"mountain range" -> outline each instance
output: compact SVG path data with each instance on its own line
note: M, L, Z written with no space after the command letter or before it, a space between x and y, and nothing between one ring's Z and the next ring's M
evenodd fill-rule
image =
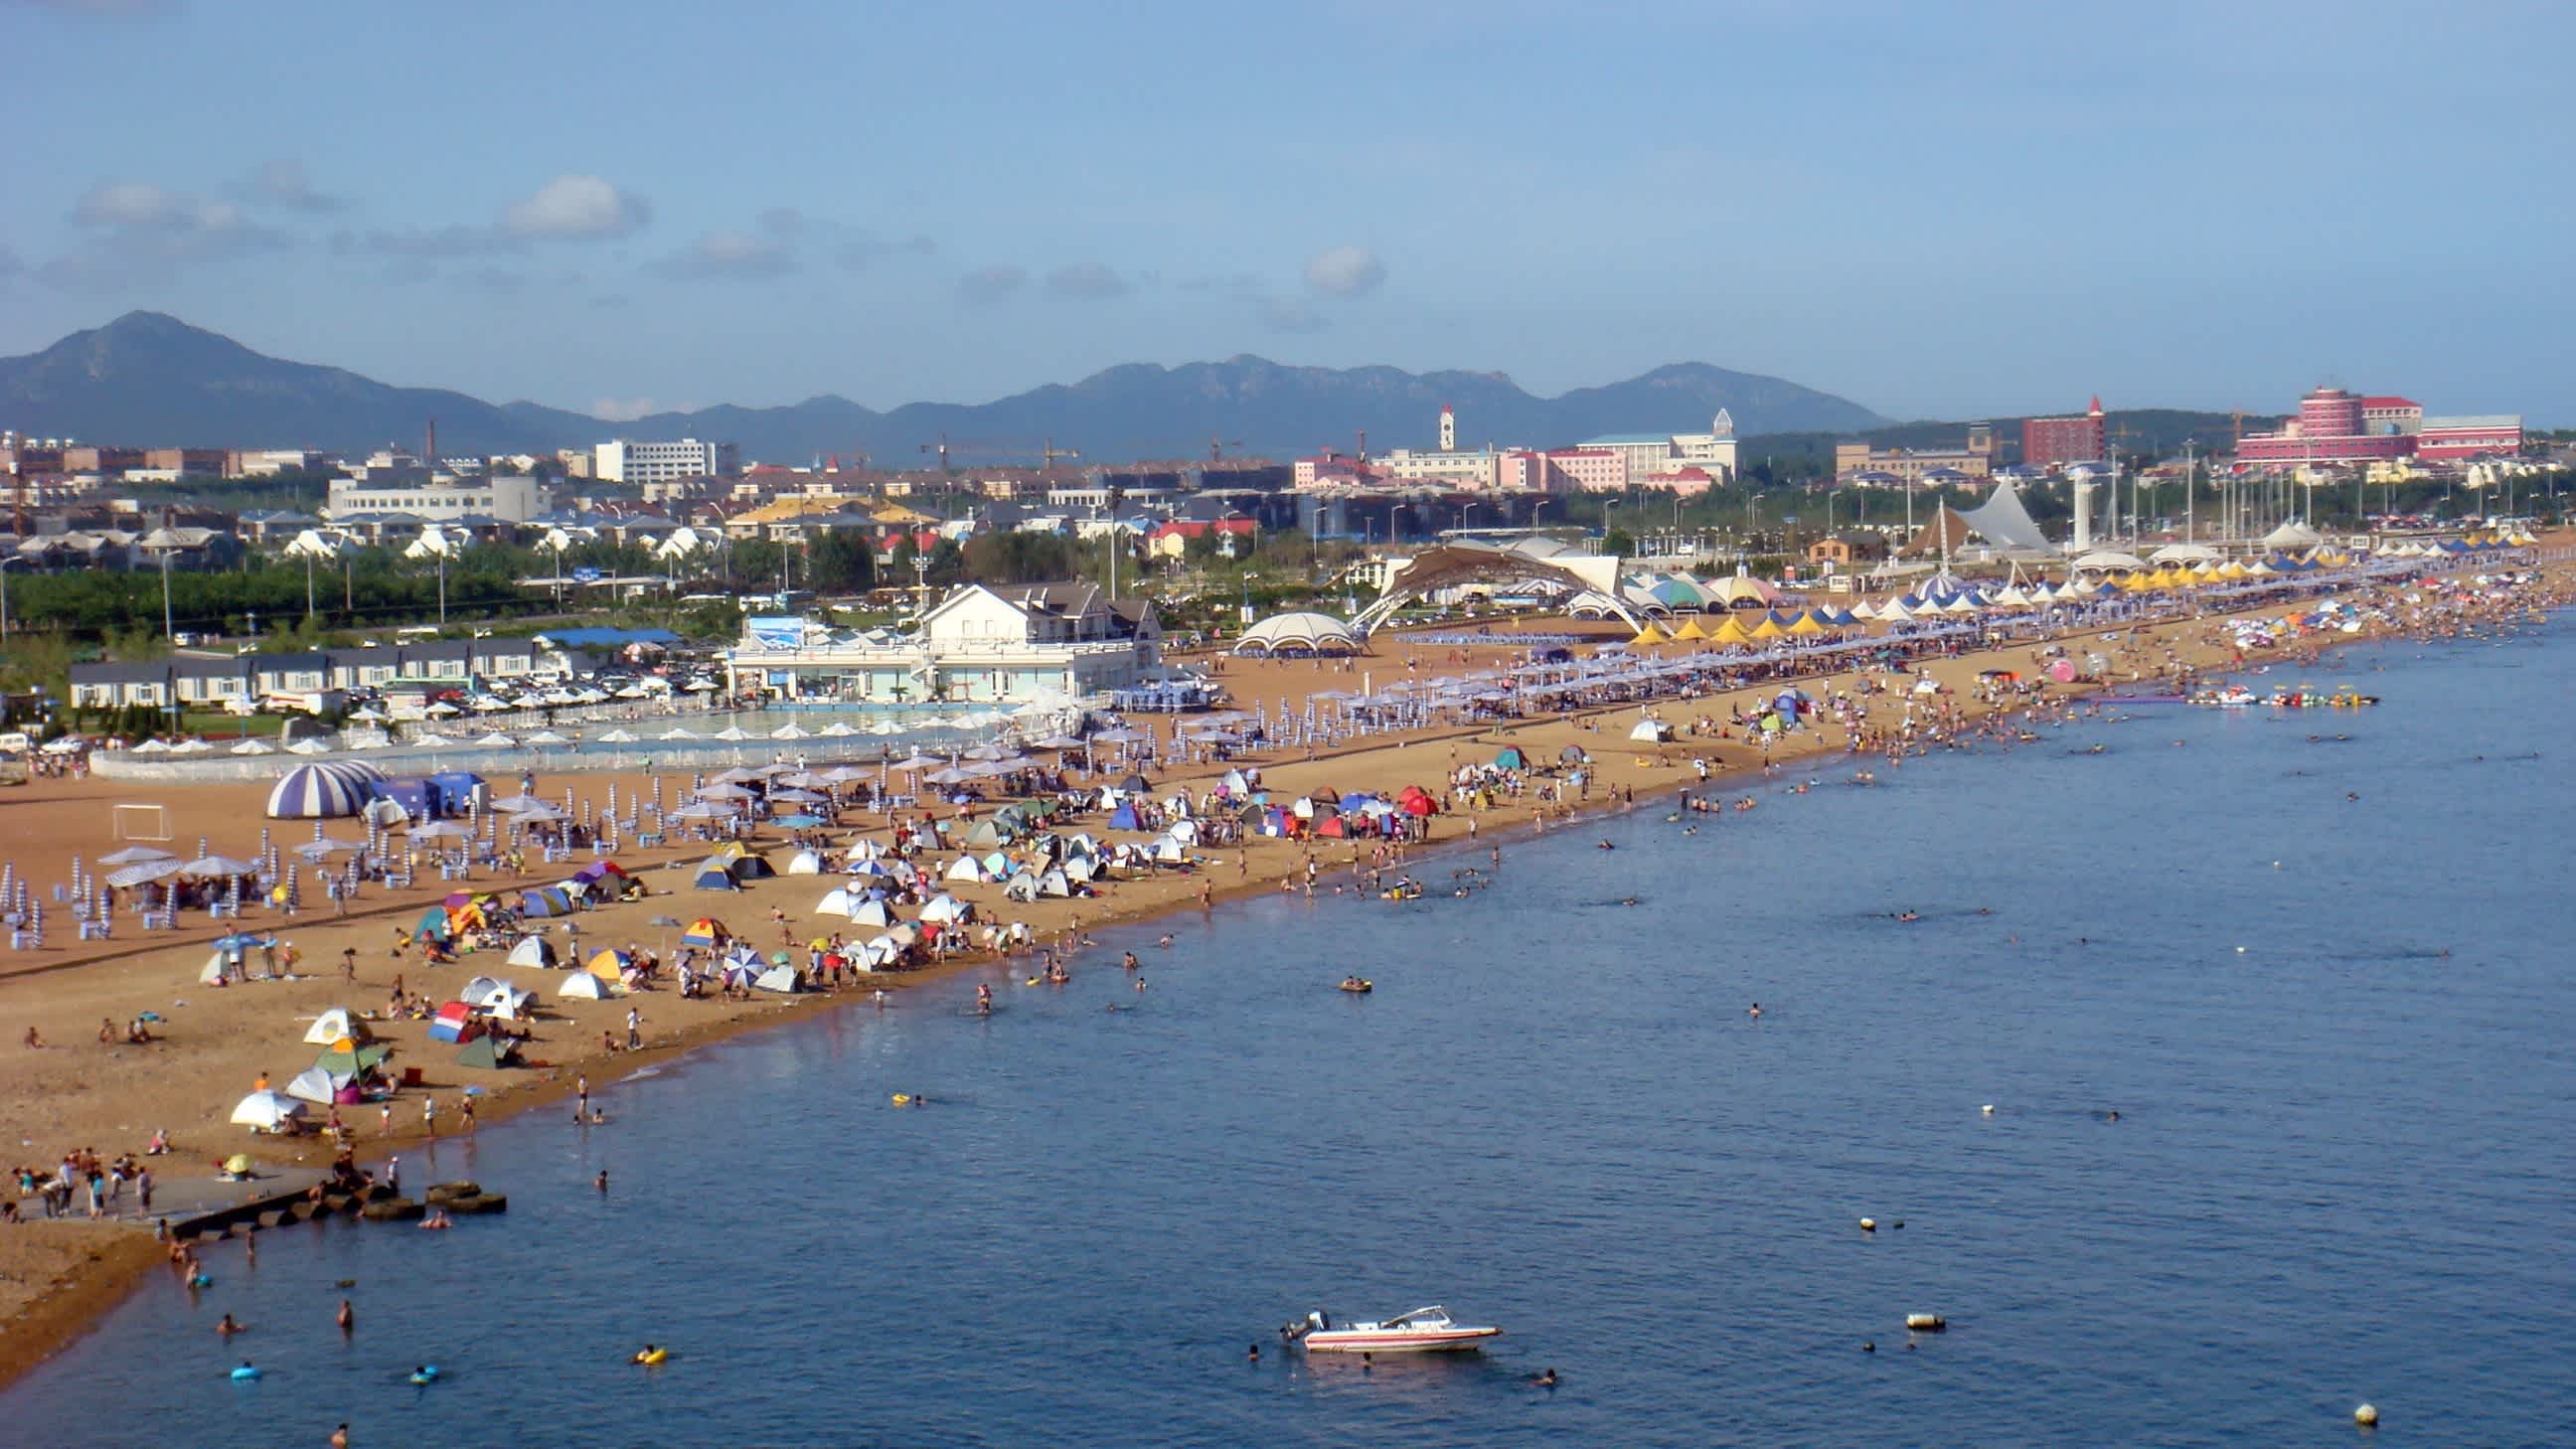
M453 390L391 386L340 368L276 359L162 313L137 311L28 355L0 359L0 424L28 435L137 446L294 447L361 453L397 441L416 448L434 418L441 452L453 456L551 452L617 438L734 441L746 458L800 465L819 455L866 456L885 469L927 465L923 445L946 439L956 464L1034 461L1048 443L1098 462L1205 456L1213 439L1227 453L1292 457L1334 447L1349 452L1364 429L1372 451L1435 445L1438 408L1455 408L1463 444L1556 446L1611 432L1698 432L1723 407L1741 435L1798 431L1848 432L1882 426L1886 420L1846 399L1780 379L1693 363L1670 364L1622 382L1538 398L1499 373L1290 366L1249 355L1172 367L1134 363L980 404L911 403L883 412L828 394L781 407L720 406L613 422L526 401L496 405Z

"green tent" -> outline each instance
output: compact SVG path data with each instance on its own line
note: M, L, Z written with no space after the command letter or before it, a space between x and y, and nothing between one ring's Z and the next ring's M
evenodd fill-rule
M472 1068L497 1069L514 1065L516 1043L509 1039L486 1034L464 1045L457 1058L459 1065Z
M329 1050L322 1053L313 1064L328 1072L335 1078L347 1078L378 1066L391 1054L392 1047L384 1045L363 1045L352 1051Z

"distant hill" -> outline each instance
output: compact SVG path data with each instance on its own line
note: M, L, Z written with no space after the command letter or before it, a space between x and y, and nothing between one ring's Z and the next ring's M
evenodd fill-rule
M947 436L957 464L1033 460L1048 440L1096 462L1203 455L1213 437L1229 452L1291 457L1330 447L1350 451L1364 429L1372 451L1434 445L1438 407L1456 408L1462 443L1559 445L1614 431L1699 431L1723 407L1743 433L1883 427L1886 420L1851 401L1780 379L1691 363L1670 365L1615 384L1537 398L1500 373L1288 366L1251 356L1171 367L1134 363L982 404L911 403L883 413L832 395L774 408L722 406L613 424L530 402L495 405L454 391L389 386L342 369L274 359L163 314L137 311L30 355L0 360L0 423L26 433L146 446L314 447L347 452L418 440L435 417L441 451L461 455L583 447L611 437L731 440L749 457L796 464L814 455L868 453L880 467L925 465L920 446Z

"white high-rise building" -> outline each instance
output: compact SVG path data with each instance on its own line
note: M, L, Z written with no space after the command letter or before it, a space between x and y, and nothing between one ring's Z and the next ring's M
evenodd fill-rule
M639 442L621 439L598 444L593 451L592 477L605 481L631 483L658 483L687 478L733 476L741 471L737 445L685 439L674 442Z

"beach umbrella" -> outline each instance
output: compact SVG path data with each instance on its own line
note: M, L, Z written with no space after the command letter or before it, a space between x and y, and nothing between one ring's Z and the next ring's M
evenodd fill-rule
M182 866L177 873L185 878L200 879L236 878L253 874L257 871L256 862L207 854Z
M178 857L171 852L147 846L129 846L100 857L99 864L114 866L142 865L158 862L176 862Z

